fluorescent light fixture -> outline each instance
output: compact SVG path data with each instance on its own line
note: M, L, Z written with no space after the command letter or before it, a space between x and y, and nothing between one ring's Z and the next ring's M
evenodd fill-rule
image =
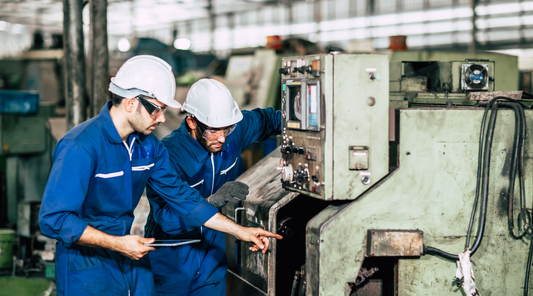
M319 38L318 34L314 33L312 33L308 35L308 39L310 42L314 42L315 43L319 41Z
M9 26L9 23L4 21L0 21L0 31L4 31L8 30Z
M191 42L189 39L185 38L178 38L174 41L173 45L176 49L181 50L187 50L191 48Z
M20 35L22 32L24 28L22 25L16 24L12 24L9 29L10 33L17 35Z
M124 52L125 52L129 51L131 47L130 43L128 39L123 37L124 38L120 38L118 42L118 47L119 51Z

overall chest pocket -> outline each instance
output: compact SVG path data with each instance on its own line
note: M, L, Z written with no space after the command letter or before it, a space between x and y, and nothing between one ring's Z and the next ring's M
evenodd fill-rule
M87 206L89 209L94 207L95 212L96 211L104 212L108 214L120 212L127 206L129 206L129 202L126 202L125 193L125 172L123 166L119 164L115 164L113 165L101 166L96 169L93 180L94 182L95 194L87 199Z
M155 168L155 158L147 158L143 159L132 159L131 169L132 179L133 193L136 197L138 195L140 196L143 192L149 177L151 176L152 172Z

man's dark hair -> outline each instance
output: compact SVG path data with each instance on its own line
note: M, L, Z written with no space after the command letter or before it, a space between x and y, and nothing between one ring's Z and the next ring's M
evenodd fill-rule
M196 130L197 140L201 145L203 147L207 150L207 140L202 136L203 132L203 131L200 127L201 125L205 129L207 128L204 124L198 121L194 116L189 115L186 117L192 118L196 123ZM185 124L187 129L189 133L191 133L191 129L188 124Z
M113 94L112 98L113 104L116 108L116 106L120 105L121 101L125 98L123 97L122 97L116 94Z

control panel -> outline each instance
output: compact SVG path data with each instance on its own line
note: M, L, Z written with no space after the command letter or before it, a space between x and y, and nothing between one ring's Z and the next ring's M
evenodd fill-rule
M282 116L282 138L280 167L282 174L283 187L289 190L298 191L313 197L323 199L351 199L354 194L363 192L387 173L388 167L388 61L386 56L376 55L344 55L324 54L307 56L283 58L280 71L282 82L281 96Z

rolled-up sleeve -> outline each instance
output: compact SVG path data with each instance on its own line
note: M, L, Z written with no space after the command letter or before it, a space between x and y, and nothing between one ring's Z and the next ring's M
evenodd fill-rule
M53 157L54 161L52 168L45 190L39 214L39 223L41 232L47 237L60 240L67 247L80 238L89 223L82 219L82 209L86 196L92 173L95 169L95 162L89 153L78 144L72 141L65 141L61 140L56 146Z
M153 218L156 223L159 224L163 231L172 235L191 231L201 226L219 211L214 207L201 196L197 190L193 189L185 182L180 177L170 163L168 152L164 146L160 144L160 154L157 159L156 168L148 182L147 193L153 212Z

